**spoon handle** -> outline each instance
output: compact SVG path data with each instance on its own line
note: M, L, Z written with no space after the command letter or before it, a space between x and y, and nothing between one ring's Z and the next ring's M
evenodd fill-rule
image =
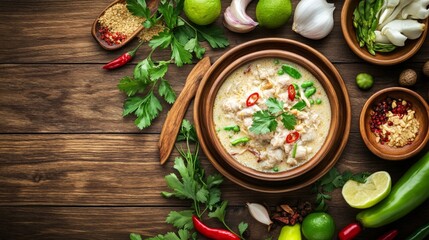
M191 101L194 97L198 88L198 86L201 80L210 67L210 61L209 57L205 57L197 63L188 76L186 80L185 85L175 102L171 108L168 113L161 132L158 146L160 155L160 165L164 164L168 159L174 146L177 135L181 126L181 123L189 105Z

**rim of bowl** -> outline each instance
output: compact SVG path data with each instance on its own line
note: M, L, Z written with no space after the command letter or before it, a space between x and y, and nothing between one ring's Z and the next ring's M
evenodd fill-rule
M429 139L427 124L429 120L429 107L428 105L421 95L409 89L401 87L390 87L378 91L371 96L365 103L361 110L359 122L361 136L369 150L379 157L388 160L404 160L414 156L420 152L426 145ZM420 129L424 128L424 131L417 135L416 139L414 140L412 144L397 148L405 153L399 154L394 148L375 142L375 137L367 127L367 122L369 114L372 105L381 100L389 93L391 93L393 98L395 94L407 96L412 99L403 99L412 102L414 109L416 105L421 105L426 111L426 116L423 112L419 113L426 123L426 126L420 125Z
M221 156L224 161L235 169L250 177L262 180L281 181L292 178L298 175L303 174L310 170L319 164L329 152L329 149L333 147L335 132L330 130L337 128L339 123L338 119L339 109L339 104L336 92L326 75L315 65L312 62L297 54L281 50L261 50L243 56L235 60L222 71L213 83L207 96L209 108L209 113L205 122L208 127L208 135L214 137L210 139L214 149ZM233 158L225 149L218 139L213 119L213 105L219 89L230 74L240 67L250 62L265 58L277 58L292 62L303 67L313 75L321 84L327 94L331 107L331 118L329 130L322 146L312 158L294 168L281 172L275 173L259 171L243 165Z
M349 0L345 0L341 13L341 26L342 32L348 46L354 53L365 61L379 65L388 66L398 64L403 62L411 58L414 54L418 52L425 41L426 37L428 33L429 17L421 21L426 24L426 26L421 36L417 39L412 40L408 38L406 44L414 44L409 51L404 51L404 54L397 54L397 58L388 58L389 55L400 50L396 49L392 52L386 53L377 52L375 56L370 54L365 47L359 47L356 38L356 32L353 26L352 19L352 14L353 10L350 8L358 4L360 1ZM398 48L404 48L403 46ZM349 34L351 32L354 34Z

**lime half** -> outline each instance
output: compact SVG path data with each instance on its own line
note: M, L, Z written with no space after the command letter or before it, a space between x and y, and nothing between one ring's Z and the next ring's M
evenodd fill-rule
M388 172L384 171L379 171L374 173L368 177L365 183L360 183L353 180L350 180L345 183L342 189L342 195L345 200L351 207L361 209L368 208L376 204L386 197L390 193L391 187L391 178Z

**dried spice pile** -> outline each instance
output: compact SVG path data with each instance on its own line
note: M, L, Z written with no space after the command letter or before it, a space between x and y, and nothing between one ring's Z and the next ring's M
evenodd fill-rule
M412 143L416 137L419 129L419 123L415 117L415 111L412 110L412 104L402 99L387 98L373 107L371 114L370 127L371 131L376 135L376 141L382 144L386 144L392 147L402 147Z
M101 38L109 44L109 45L118 44L120 43L137 30L142 24L145 19L141 17L135 16L128 11L126 4L122 3L117 3L110 7L105 12L98 20L101 26L100 30Z

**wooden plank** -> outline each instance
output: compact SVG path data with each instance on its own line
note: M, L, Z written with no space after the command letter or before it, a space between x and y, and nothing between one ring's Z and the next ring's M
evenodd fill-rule
M0 2L0 21L3 23L0 27L0 63L101 63L106 62L123 52L132 48L128 46L123 50L112 52L104 51L91 36L90 31L92 23L101 11L111 2L110 0L96 1L77 0L73 1L54 1L50 0L36 1L27 0L18 2L9 0ZM332 61L337 62L364 62L353 54L343 39L340 24L342 1L336 1L334 15L335 24L332 32L327 38L317 41L307 39L291 31L292 19L282 28L275 30L268 30L259 27L249 34L236 34L224 29L231 44L230 48L247 41L265 37L274 37L287 38L299 41L318 49ZM422 48L412 60L421 62L426 61L429 54L429 41L426 41ZM213 58L219 57L224 51L210 50L206 53ZM248 8L248 14L255 19L255 1ZM140 51L136 61L143 58L148 52L147 46ZM224 0L222 5L223 11L231 2ZM222 27L222 18L218 18L216 25ZM160 56L164 59L169 58L164 51ZM299 0L293 0L294 8ZM132 45L136 45L135 40Z
M107 72L101 69L101 65L88 64L74 65L14 64L0 65L0 75L5 76L0 83L0 115L2 119L0 123L0 132L11 133L48 132L52 133L65 132L73 133L92 132L121 132L136 133L141 132L134 125L134 116L122 118L122 106L125 96L117 88L119 79L131 73L133 66L127 66L123 69ZM408 67L418 70L423 64L407 65L400 67L393 67L381 68L377 66L367 65L363 68L361 64L335 64L343 77L347 87L352 105L353 118L352 123L352 132L358 132L358 120L361 108L368 97L376 91L391 86L398 86L397 79L401 71ZM172 66L166 78L169 80L177 94L182 90L187 73L191 70L193 66L186 66L179 69ZM358 89L354 81L356 75L364 70L375 77L374 87L369 91L362 91ZM166 113L170 106L164 103L164 110L160 116L150 128L143 130L149 133L159 133L165 118ZM418 92L427 99L428 86L421 72L419 72L419 83L412 89ZM186 117L192 119L192 104Z
M5 240L36 239L61 239L65 236L69 239L91 239L95 240L114 239L127 239L130 232L140 233L144 238L152 237L160 234L164 234L168 231L176 231L172 226L165 223L165 218L171 210L181 211L183 208L166 208L149 206L151 207L99 207L95 208L77 207L0 207L0 239ZM416 222L416 226L426 223L429 219L424 207L421 206L398 222L376 229L365 229L362 234L358 236L355 240L375 239L382 234L392 229L399 229L398 239L404 239L415 230L415 226L403 222ZM242 206L228 208L227 222L234 230L241 221L248 222L250 236L247 240L259 240L271 237L276 240L281 227L275 227L268 233L266 226L257 222L251 217L246 208ZM354 215L359 211L353 211L343 206L336 206L329 209L329 213L334 215L336 223L336 232L346 225L354 220ZM219 223L213 220L204 219L207 225L215 227L222 227Z
M158 205L163 206L188 204L178 200L165 199L160 195L161 191L168 190L163 177L171 172L175 172L173 168L173 159L178 155L175 150L166 166L160 166L157 149L158 135L146 134L101 134L0 134L0 205L109 205ZM404 168L408 168L413 161L388 162L378 159L369 152L363 144L358 134L352 134L345 151L337 165L341 171L348 170L353 172L385 170L390 172L395 181L402 173ZM241 204L249 199L271 202L278 201L280 195L258 193L239 187L229 181L225 181L222 187L223 191L223 196L234 204ZM283 196L292 196L310 200L315 197L309 187ZM203 165L210 174L215 171L203 154L201 155Z

